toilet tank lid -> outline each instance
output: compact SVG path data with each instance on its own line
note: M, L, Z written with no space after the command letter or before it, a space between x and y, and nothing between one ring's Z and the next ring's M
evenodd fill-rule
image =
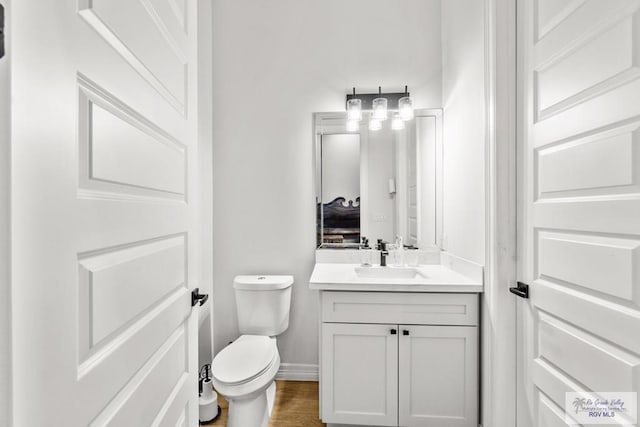
M287 275L239 275L234 278L234 288L244 290L271 290L284 289L290 287L293 283L293 276Z

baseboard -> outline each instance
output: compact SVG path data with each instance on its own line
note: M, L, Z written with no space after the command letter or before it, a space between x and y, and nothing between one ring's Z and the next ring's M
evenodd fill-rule
M319 377L318 365L312 364L281 363L280 368L276 376L276 379L281 380L304 381L318 381Z

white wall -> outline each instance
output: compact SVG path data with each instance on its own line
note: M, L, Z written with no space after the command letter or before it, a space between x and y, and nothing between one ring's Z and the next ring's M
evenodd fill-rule
M455 255L485 266L485 117L484 6L484 2L476 0L447 0L442 2L442 67L443 135L443 198L443 244L447 250Z
M317 336L318 327L317 292L308 290L308 281L314 264L315 236L315 217L313 175L312 112L343 111L346 93L355 85L360 90L374 91L380 85L387 90L399 90L407 83L417 107L441 107L440 0L272 0L268 1L234 0L214 0L214 88L214 258L214 290L215 346L217 351L238 336L232 280L236 274L289 273L295 277L289 330L278 339L283 363L316 364L318 359Z
M10 77L8 49L7 55L0 60L0 426L10 426L11 396L11 317L10 262ZM0 1L5 8L5 25L8 25L9 4L7 0ZM7 49L9 43L8 37L6 41Z

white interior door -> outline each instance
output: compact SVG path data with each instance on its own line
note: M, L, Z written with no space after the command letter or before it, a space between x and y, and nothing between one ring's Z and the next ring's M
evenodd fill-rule
M12 137L13 293L15 426L197 426L197 312L191 308L190 292L197 283L195 224L197 103L196 60L197 1L193 0L20 0L13 3L13 106Z
M640 71L639 2L635 0L519 0L519 78L522 112L521 117L522 141L520 235L520 278L530 284L530 299L519 302L518 385L518 427L565 426L565 393L579 391L608 392L639 392L640 382Z

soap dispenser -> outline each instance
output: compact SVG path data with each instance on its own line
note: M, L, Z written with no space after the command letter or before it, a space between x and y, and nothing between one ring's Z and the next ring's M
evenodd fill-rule
M360 249L370 249L369 243L369 239L363 236L361 239Z
M360 257L362 267L370 267L372 264L372 258L373 252L369 245L369 240L365 237L361 237L361 243L359 247Z

